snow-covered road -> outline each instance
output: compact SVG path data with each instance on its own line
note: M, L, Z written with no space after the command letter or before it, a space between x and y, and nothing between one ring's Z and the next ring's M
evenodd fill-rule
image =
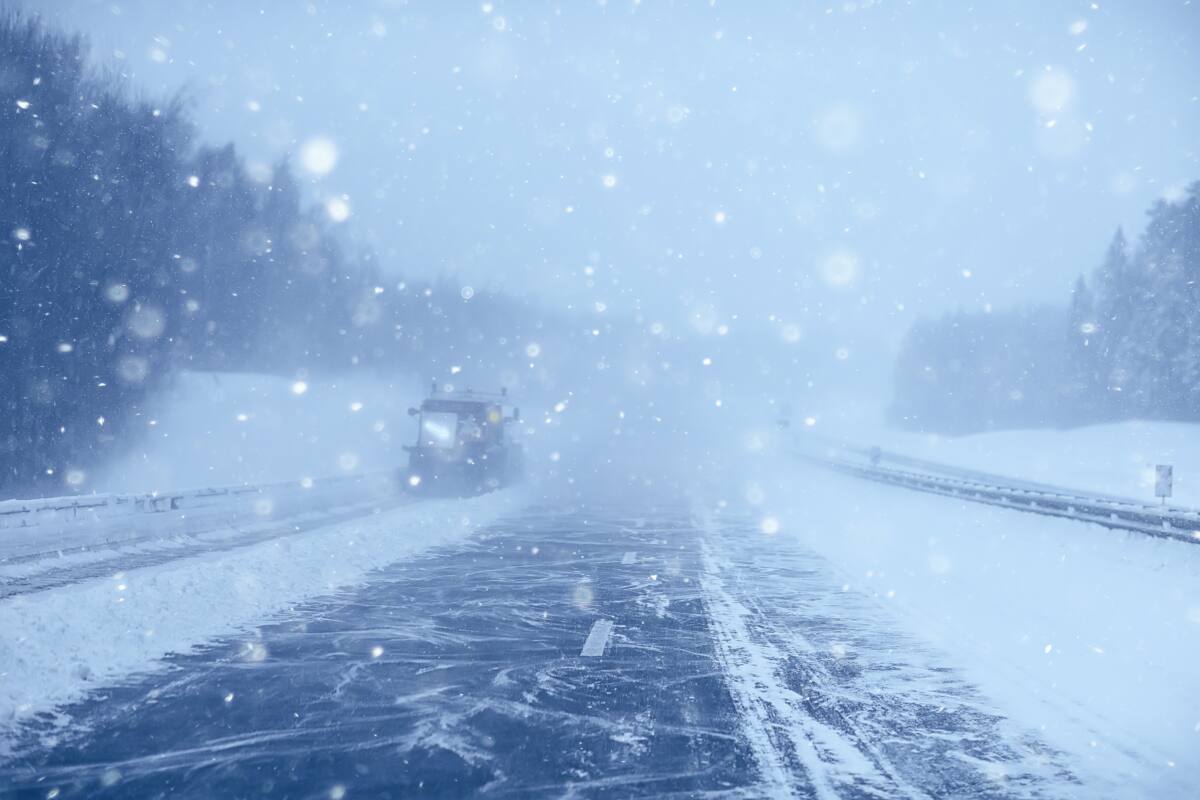
M598 506L546 507L514 512L467 539L457 536L431 552L386 566L365 559L348 587L302 603L252 609L261 626L230 629L196 650L166 657L166 669L117 681L92 694L71 696L23 725L0 775L14 795L195 797L260 795L328 797L485 794L502 796L955 797L1089 796L1066 759L981 694L934 649L903 633L889 609L846 587L837 569L795 538L764 535L756 517L730 512L698 513L693 503L664 504L661 498ZM383 546L387 522L375 518L376 538L359 533L357 550ZM179 614L204 614L184 601Z
M469 500L444 500L407 504L395 494L354 509L335 505L322 512L221 527L204 534L167 536L171 525L164 525L158 536L133 542L122 540L57 557L15 561L2 567L15 573L0 578L5 594L0 603L0 758L10 745L13 728L135 673L159 669L166 655L184 653L213 638L239 632L308 599L365 581L372 571L441 544L460 540L522 503L519 493L502 492Z

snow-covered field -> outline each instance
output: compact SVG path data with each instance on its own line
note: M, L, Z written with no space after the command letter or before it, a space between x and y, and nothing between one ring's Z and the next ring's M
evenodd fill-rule
M359 377L321 381L242 373L208 373L180 372L172 385L155 399L147 414L150 430L121 458L90 477L83 488L88 491L119 492L173 491L183 488L244 483L260 484L395 468L407 460L401 446L415 438L415 428L405 410L420 401L425 388L408 379L392 381Z
M1181 796L1200 783L1200 617L1200 546L958 501L858 480L780 459L749 476L747 495L763 509L764 530L801 539L843 570L846 590L865 592L895 612L904 626L940 648L1009 715L1042 731L1049 744L1066 752L1102 796ZM1144 497L1139 470L1146 463L1175 461L1178 475L1196 475L1193 466L1177 461L1200 451L1200 428L1131 422L1065 432L996 433L951 440L896 434L857 439L911 455L1080 488Z
M306 599L363 581L370 571L432 547L457 541L521 504L520 492L510 490L472 499L424 502L240 548L215 550L211 553L0 600L0 729L50 710L133 673L159 668L166 654L185 652L204 641L245 631L248 636L248 657L255 657L252 628L275 613Z

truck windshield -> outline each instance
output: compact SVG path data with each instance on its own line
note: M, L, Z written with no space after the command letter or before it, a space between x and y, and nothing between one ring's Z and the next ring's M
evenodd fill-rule
M447 412L426 412L421 415L420 438L419 445L424 447L445 448L452 448L455 443L458 420L457 414Z

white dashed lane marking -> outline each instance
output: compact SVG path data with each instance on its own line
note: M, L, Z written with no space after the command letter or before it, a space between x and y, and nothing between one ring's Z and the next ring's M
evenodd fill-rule
M614 624L612 620L597 620L592 627L580 653L584 657L595 657L602 656Z

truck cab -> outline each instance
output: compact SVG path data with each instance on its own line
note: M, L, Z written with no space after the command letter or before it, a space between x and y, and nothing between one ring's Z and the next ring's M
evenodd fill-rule
M496 393L467 390L443 391L434 382L429 397L417 408L410 408L408 413L418 419L417 443L405 448L409 454L409 463L402 476L403 490L415 494L465 496L480 494L511 484L520 478L523 472L523 448L511 440L510 425L520 421L519 409L509 406L506 389Z

